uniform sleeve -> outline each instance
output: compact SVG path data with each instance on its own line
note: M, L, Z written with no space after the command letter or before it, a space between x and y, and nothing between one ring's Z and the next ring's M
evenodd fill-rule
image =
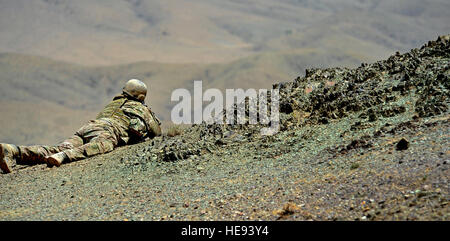
M130 117L130 122L129 131L138 137L142 139L148 137L152 138L155 136L161 135L160 123L158 119L154 115L148 107L138 102L130 102L123 106L124 113Z
M129 127L131 132L139 137L141 137L147 132L147 128L145 122L140 118L132 118L130 121L130 125Z
M161 134L161 129L160 127L161 123L160 121L151 110L149 107L148 109L152 119L149 124L150 132L149 134L155 136L160 136Z

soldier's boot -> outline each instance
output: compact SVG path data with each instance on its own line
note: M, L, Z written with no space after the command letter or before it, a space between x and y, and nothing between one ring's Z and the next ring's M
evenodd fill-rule
M17 164L26 165L31 165L42 164L46 163L45 160L46 157L58 152L62 151L60 149L56 147L48 146L34 145L36 146L20 146L18 147L20 151L20 157L16 159L17 163Z
M1 170L5 173L11 173L12 171L11 166L13 161L15 161L18 156L19 156L20 152L18 147L14 145L10 144L2 144L4 143L0 144L0 166Z
M48 166L55 166L59 167L62 163L68 160L68 156L63 152L59 152L59 153L54 154L45 158L45 162L46 162Z

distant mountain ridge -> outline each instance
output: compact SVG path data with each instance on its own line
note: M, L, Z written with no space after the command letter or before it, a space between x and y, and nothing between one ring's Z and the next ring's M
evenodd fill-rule
M377 59L385 58L393 51L404 51L424 43L429 37L450 32L449 2L445 0L379 0L375 1L331 0L253 0L247 1L225 0L162 1L150 0L82 0L78 1L58 0L14 1L0 0L0 52L12 52L43 56L84 65L109 65L147 61L153 61L167 63L223 63L266 51L272 51L319 48L329 50L343 47L342 42L347 42L347 47Z

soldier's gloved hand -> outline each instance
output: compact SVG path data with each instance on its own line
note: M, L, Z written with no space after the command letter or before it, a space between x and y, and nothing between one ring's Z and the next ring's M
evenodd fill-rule
M142 137L147 133L147 129L145 124L141 119L137 118L134 118L130 120L130 127L129 125L130 132L131 132L138 137Z

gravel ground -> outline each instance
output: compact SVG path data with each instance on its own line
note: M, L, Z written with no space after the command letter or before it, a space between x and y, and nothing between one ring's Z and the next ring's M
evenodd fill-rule
M0 175L0 220L449 220L449 117L450 36L446 36L404 55L397 54L386 60L351 70L338 68L319 70L308 70L305 76L288 83L281 83L275 86L281 92L281 132L272 136L259 136L259 126L195 125L184 130L182 134L174 137L163 136L147 142L120 148L107 154L53 168L40 165L29 167L15 166L15 173Z
M111 153L56 168L48 168L42 165L21 169L12 174L0 175L1 185L0 216L2 220L280 220L449 220L449 170L448 163L450 158L448 114L400 131L390 135L390 129L379 138L370 140L371 147L354 147L341 153L337 147L331 151L322 150L315 154L309 154L316 144L337 133L327 133L327 128L317 129L311 144L302 143L304 132L295 130L282 133L272 140L270 145L264 149L265 156L258 155L259 141L229 144L213 153L176 162L145 161L138 156L144 156L149 143L143 143L126 148L121 148ZM396 150L400 137L409 140L408 150ZM280 152L276 146L285 146L287 137L292 144Z

